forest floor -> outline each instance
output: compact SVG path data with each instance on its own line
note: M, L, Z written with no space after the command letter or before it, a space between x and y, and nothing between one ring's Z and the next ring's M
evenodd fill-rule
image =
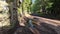
M60 21L59 20L55 20L42 17L33 16L31 17L35 18L35 23L38 24L34 26L36 27L38 31L41 31L38 33L43 34L60 34L59 31L60 33Z
M32 27L25 27L25 26L21 26L17 28L14 34L60 34L60 21L59 20L53 20L53 19L44 18L44 17L30 16L30 17L27 17L33 19L34 24L33 24L33 28ZM12 34L13 32L8 34ZM8 33L8 32L7 33ZM5 33L4 34L5 34Z
M32 16L31 16L27 18L33 19L34 24L32 25L35 27L31 28L33 27L24 27L24 26L17 29L18 32L14 32L16 33L23 34L60 34L60 21L59 20L55 20L42 17Z

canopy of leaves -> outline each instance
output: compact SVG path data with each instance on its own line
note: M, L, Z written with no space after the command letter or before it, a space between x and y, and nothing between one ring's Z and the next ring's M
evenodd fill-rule
M39 1L35 0L35 2L32 7L32 11L34 12L38 11L38 12L42 9L42 5L43 7L44 5L46 10L51 7L52 7L53 2L52 2L49 0L37 0Z

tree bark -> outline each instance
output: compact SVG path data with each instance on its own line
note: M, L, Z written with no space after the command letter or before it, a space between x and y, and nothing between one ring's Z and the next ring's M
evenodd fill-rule
M19 24L17 11L17 0L12 0L14 1L10 3L10 19L11 25L11 29L8 30L8 34L13 34L16 30L18 26L19 28Z

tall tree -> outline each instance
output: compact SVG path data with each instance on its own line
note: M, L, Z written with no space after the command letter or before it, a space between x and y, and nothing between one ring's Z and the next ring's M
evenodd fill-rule
M12 33L12 34L16 31L17 27L19 27L18 15L17 12L19 11L17 10L18 4L17 5L18 1L16 0L12 0L14 1L10 0L10 7L9 5L10 13L10 17L11 27L8 31L8 34Z

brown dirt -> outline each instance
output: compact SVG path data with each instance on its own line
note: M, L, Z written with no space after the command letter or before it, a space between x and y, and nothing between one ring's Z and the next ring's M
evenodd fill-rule
M25 17L25 20L32 19L33 20L33 25L35 26L32 28L33 27L19 26L19 27L16 27L16 29L14 30L14 33L13 33L13 30L11 31L12 33L9 33L9 34L59 34L60 31L60 21L57 20L47 19L47 18L43 18L44 17L30 16L30 17ZM8 32L7 33L8 33Z

